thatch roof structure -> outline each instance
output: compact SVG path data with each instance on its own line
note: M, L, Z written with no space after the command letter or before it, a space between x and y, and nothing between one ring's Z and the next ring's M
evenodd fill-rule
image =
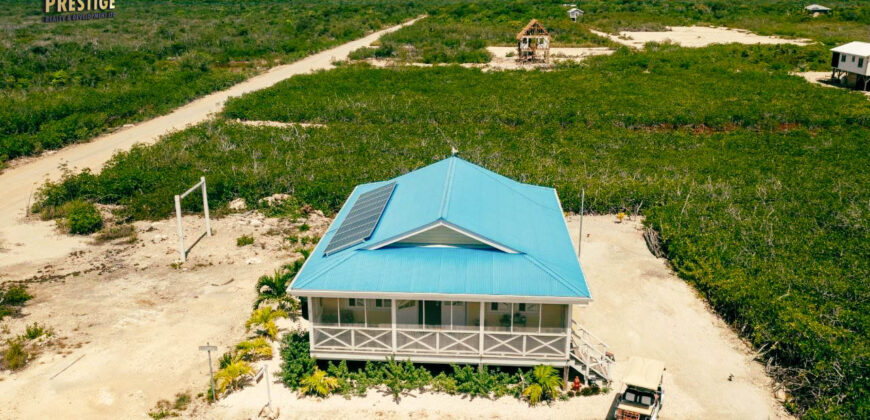
M516 36L516 40L521 40L525 37L532 36L549 36L548 32L536 19L532 19Z

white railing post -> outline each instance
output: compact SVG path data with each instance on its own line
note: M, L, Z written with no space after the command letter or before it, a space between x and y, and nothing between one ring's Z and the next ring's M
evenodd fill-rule
M484 329L485 307L485 302L480 302L480 310L479 335L480 333L479 340L479 354L482 358L484 354Z
M392 340L392 352L394 356L397 352L397 303L396 299L391 299L391 312L392 324L391 328L392 330L391 334Z
M565 354L566 360L570 361L570 351L572 332L572 305L567 303L566 308L566 315L565 319L567 327L566 328Z
M180 257L182 262L186 261L186 255L184 246L183 231L183 227L181 217L181 211L180 196L175 194L174 198L177 220L177 228L179 240L179 249Z
M206 180L204 176L201 177L202 190L202 194L204 214L205 220L206 232L208 236L212 236L212 232L210 224L209 206L208 205L207 195Z
M316 347L316 343L314 331L314 319L313 314L314 310L313 307L315 303L317 298L309 296L307 297L308 303L307 308L309 324L309 339L311 344L312 342L312 347Z

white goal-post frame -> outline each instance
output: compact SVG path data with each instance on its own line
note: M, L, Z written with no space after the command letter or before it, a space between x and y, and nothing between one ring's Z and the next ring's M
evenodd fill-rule
M180 195L175 195L174 198L177 222L177 226L179 242L179 252L181 261L185 262L187 253L185 248L182 219L181 200L197 189L201 187L205 224L205 231L204 235L212 236L212 233L210 223L209 208L207 198L206 178L202 176L199 182Z

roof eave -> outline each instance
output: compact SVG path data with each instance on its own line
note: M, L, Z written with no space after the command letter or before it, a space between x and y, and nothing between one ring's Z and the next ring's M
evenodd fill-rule
M509 295L469 294L430 293L410 292L359 291L295 289L291 288L288 293L295 296L314 297L329 297L333 298L348 297L407 300L440 300L494 302L519 303L538 303L587 305L592 301L591 297L575 296L531 296Z

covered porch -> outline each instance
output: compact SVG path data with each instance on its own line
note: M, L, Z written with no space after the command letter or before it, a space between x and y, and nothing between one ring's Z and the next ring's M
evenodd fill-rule
M510 365L529 365L545 363L557 366L566 366L570 358L571 344L571 305L533 302L446 300L412 300L351 297L308 297L308 308L312 355L324 359L381 360L389 356L425 363L488 363Z

